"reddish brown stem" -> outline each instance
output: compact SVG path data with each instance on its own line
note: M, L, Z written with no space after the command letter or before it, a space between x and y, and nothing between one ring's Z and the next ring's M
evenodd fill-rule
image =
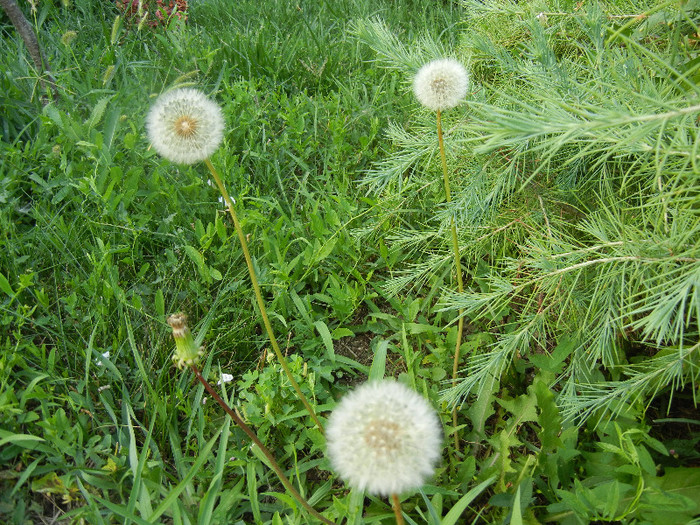
M319 520L328 525L335 525L334 523L323 516L311 506L295 488L283 472L272 454L267 448L259 439L255 433L240 417L218 394L203 376L195 365L190 365L190 367L197 378L211 396L226 412L232 419L250 438L259 448L269 462L271 467L274 471L284 486L301 505L311 514Z

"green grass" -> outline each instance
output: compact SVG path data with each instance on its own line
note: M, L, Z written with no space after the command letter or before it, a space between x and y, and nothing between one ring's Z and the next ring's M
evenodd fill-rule
M632 1L596 3L348 0L315 2L193 0L187 23L141 30L103 3L75 0L66 4L39 2L35 14L24 4L56 77L60 97L42 105L36 73L8 19L0 16L0 332L0 523L25 524L55 518L64 523L305 523L309 520L246 439L187 372L174 370L168 314L185 310L206 353L203 372L215 384L223 372L235 375L226 395L269 448L294 484L320 512L338 523L390 523L394 516L387 501L348 490L329 468L322 435L313 426L267 346L236 234L204 166L176 167L149 149L143 120L156 95L175 85L198 86L221 105L228 126L223 144L213 159L237 205L272 321L295 378L324 419L351 385L370 377L397 376L437 406L447 434L443 462L420 494L406 494L402 504L408 523L582 523L611 519L626 523L684 523L700 513L697 442L698 319L697 18L697 5ZM417 106L409 85L416 66L445 52L462 60L473 76L467 103L445 114L446 141L454 195L451 206L445 206L433 116ZM466 279L465 294L455 292L447 224L456 217ZM458 309L467 314L460 383L449 390ZM453 450L451 406L458 405L462 453Z

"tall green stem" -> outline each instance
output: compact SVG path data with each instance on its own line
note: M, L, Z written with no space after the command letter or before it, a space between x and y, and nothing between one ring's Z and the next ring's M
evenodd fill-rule
M282 471L271 452L267 448L260 440L255 433L223 399L218 394L209 383L201 374L199 370L195 365L189 366L197 378L211 396L227 413L232 419L250 438L259 448L269 462L271 467L275 472L284 486L303 507L316 518L329 525L335 525L334 523L323 516L311 506L295 488Z
M437 110L437 129L440 155L443 172L444 185L447 203L451 203L451 195L447 164L443 138L441 119L441 111ZM456 226L454 216L451 216L451 233L458 288L459 293L463 293L463 284L460 253ZM454 353L452 381L452 386L456 386L460 356L460 350L464 324L463 310L459 309L458 329ZM452 412L454 431L454 439L456 451L459 452L460 448L459 438L457 430L458 423L457 418L457 407L455 406Z
M294 378L288 366L286 359L282 353L275 337L265 306L249 252L247 242L231 200L225 188L217 171L209 159L205 159L205 163L210 171L224 199L234 223L235 228L241 244L254 292L264 325L271 344L278 359L293 388L304 405L320 431L324 434L324 429L316 414Z

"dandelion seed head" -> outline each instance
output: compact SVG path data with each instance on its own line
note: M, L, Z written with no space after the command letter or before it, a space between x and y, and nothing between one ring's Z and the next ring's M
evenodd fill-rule
M363 384L344 397L330 416L326 431L328 456L334 469L351 487L367 491L372 494L386 496L420 488L433 473L441 452L443 435L440 422L435 411L424 398L403 384L390 380L383 380Z
M161 95L148 113L146 124L149 139L157 152L170 161L180 164L190 164L207 159L217 150L223 138L224 122L221 110L217 104L209 99L199 90L188 88L179 88Z
M435 111L453 108L463 101L466 96L469 80L468 73L461 63L453 59L438 59L430 62L421 67L414 78L413 86L415 95L421 104L430 109Z

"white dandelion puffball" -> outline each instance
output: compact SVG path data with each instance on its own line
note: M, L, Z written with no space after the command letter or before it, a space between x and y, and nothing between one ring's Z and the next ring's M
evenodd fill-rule
M466 96L469 80L465 67L455 59L440 59L429 62L420 68L414 79L413 86L415 94L420 103L431 110L438 111L452 108L458 105Z
M392 380L383 380L363 384L345 396L331 414L326 428L327 451L332 467L350 486L377 495L386 496L420 488L433 473L437 462L441 454L443 435L441 423L435 411L423 397L405 385Z
M224 122L221 110L217 104L209 99L199 90L188 88L179 88L161 95L150 110L146 120L146 125L149 138L154 148L160 155L173 162L180 164L190 164L207 159L217 150L223 137Z

